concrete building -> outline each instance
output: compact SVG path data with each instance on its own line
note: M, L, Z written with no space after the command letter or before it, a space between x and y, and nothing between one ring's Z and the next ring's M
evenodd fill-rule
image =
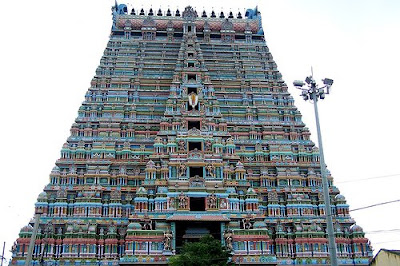
M371 263L371 266L399 266L400 264L400 250L391 250L381 249L376 255L373 259Z

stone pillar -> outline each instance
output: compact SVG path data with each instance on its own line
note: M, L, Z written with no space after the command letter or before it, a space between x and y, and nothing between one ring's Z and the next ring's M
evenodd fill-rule
M173 251L177 250L176 249L176 224L175 222L171 222L171 230L173 237L172 235L172 239L171 246Z
M220 223L221 237L221 243L224 247L225 245L225 239L224 235L225 229L225 223L223 222Z

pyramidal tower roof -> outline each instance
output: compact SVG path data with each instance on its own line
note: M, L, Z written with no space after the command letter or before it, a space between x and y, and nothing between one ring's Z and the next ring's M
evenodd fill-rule
M231 252L233 262L245 265L330 265L318 147L310 139L310 135L266 44L259 9L249 9L244 13L201 11L188 6L184 10L136 9L116 2L112 9L112 27L109 41L71 130L43 192L39 194L35 207L36 219L22 229L14 247L11 265L25 265L32 255L33 264L60 265L166 265L170 257L179 253L184 243L210 234ZM368 265L372 257L371 247L363 231L349 215L349 206L328 174L329 184L339 264ZM30 244L31 237L37 239Z

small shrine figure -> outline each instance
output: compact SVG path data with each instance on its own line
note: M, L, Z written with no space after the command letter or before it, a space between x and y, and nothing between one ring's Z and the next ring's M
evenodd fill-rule
M121 175L125 175L126 173L126 167L125 166L121 166L120 169L120 173Z
M205 144L205 150L207 151L211 151L212 145L211 141L207 140Z
M169 208L175 208L175 198L170 198L169 201Z
M135 176L139 176L140 174L140 169L137 167L135 167L134 170L134 174Z
M115 223L111 223L108 227L108 233L109 235L117 233L116 232L116 228L114 224Z
M226 247L228 250L232 250L233 248L232 241L233 243L232 232L230 229L227 229L224 233L224 237L226 245Z
M15 255L17 250L17 242L14 242L12 248L11 246L11 251L13 255Z
M252 225L251 222L251 218L250 216L246 216L246 217L242 219L243 227L245 229L251 229Z
M118 234L122 237L124 237L126 234L127 230L125 228L121 228L118 230Z
M166 231L168 232L164 232L164 250L171 250L172 247L171 246L172 238L173 236L170 230Z
M220 204L220 208L222 209L226 209L227 205L226 200L225 199L221 199Z
M314 221L309 225L308 230L309 231L313 231L313 232L317 231L317 223Z
M276 228L276 232L283 232L284 230L284 229L279 219L277 222Z
M215 169L213 165L209 164L206 168L210 177L214 178L215 176Z
M181 128L181 130L185 130L186 128L186 121L182 121L181 124L180 130Z
M334 225L334 228L335 232L340 233L342 232L342 230L339 222L336 221Z
M143 219L144 224L143 226L143 230L150 230L152 229L152 225L151 222L152 222L148 215L146 215Z
M211 209L216 209L217 207L217 199L215 195L213 193L208 199L208 208Z
M185 151L186 147L185 143L182 139L180 142L179 140L179 150L181 151Z
M205 104L204 103L200 103L200 111L203 112L205 111Z
M180 164L179 167L180 176L182 177L186 176L186 168L185 164Z
M182 193L184 192L182 192L179 197L179 202L178 207L181 209L187 209L188 204L188 200L186 196Z

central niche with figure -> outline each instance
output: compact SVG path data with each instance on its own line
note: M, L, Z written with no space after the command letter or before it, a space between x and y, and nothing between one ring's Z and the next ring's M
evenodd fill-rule
M190 211L205 211L205 198L203 197L190 197Z
M198 107L198 101L197 88L195 88L189 87L187 92L188 94L188 111L195 110L199 110ZM194 77L196 76L194 75L193 75Z

